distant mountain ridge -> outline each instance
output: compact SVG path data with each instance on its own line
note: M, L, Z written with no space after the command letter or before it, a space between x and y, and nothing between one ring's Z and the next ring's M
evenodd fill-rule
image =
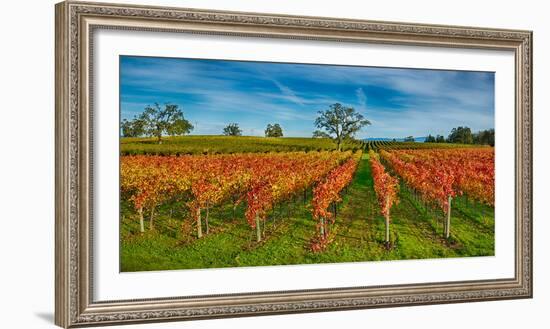
M367 141L391 141L395 139L395 141L403 142L405 138L367 138L362 140ZM414 137L416 143L417 142L424 142L426 138L427 137Z

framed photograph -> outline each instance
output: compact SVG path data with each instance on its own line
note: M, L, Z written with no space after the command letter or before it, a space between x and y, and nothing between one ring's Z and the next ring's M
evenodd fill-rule
M56 5L56 324L63 327L183 320L525 298L532 297L532 35L527 31L200 10L66 1Z

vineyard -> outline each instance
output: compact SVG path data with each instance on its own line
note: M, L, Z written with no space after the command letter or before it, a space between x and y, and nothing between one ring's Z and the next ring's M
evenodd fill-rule
M424 208L428 208L430 203L439 207L447 215L444 223L446 239L450 237L451 203L454 197L465 194L467 198L494 207L494 152L491 148L481 149L429 150L415 151L381 151L382 157L388 164L403 180L407 186L413 190L414 195L419 195L424 204Z
M307 190L317 183L314 193L314 215L329 218L326 209L329 205L339 201L338 192L350 182L358 159L361 155L348 152L313 152L311 153L276 153L265 155L242 154L236 155L163 157L159 156L130 156L122 157L121 166L121 194L126 195L139 215L140 231L144 233L144 211L150 211L150 229L154 228L154 209L167 202L179 202L188 206L191 216L196 223L197 237L201 238L203 234L202 212L205 211L205 230L209 233L209 212L211 208L223 204L229 204L235 208L241 201L246 203L245 218L250 227L256 229L257 241L262 241L261 224L275 205L284 202L300 193L307 194Z
M191 136L183 136L165 137L160 145L156 139L144 137L138 138L121 138L120 148L120 155L179 155L212 154L255 153L278 152L293 152L330 151L336 149L336 145L328 138L311 138L289 137L284 138L243 136L236 137L228 136L204 136L195 135ZM342 146L342 150L346 151L350 150L355 152L361 150L365 152L372 150L377 151L383 149L414 149L469 148L475 146L462 144L440 143L405 142L397 141L377 141L345 140Z
M123 271L335 262L494 255L494 149L487 147L467 148L445 147L403 148L389 142L377 146L355 145L346 151L320 150L256 153L215 153L174 155L121 155L120 174L121 198L121 265Z
M362 148L367 151L372 150L376 151L381 150L393 150L406 149L410 150L423 149L435 149L433 148L442 149L471 148L480 147L475 145L465 144L441 143L410 142L392 141L379 140L377 141L362 141Z
M197 154L220 154L243 153L290 152L295 152L326 151L335 150L336 146L330 139L324 138L310 138L288 137L283 138L243 136L236 137L230 136L195 136L187 136L165 137L161 145L157 141L151 138L121 138L121 155L174 155ZM362 141L354 140L350 140L343 143L342 150L348 150L357 151L363 149L364 145Z

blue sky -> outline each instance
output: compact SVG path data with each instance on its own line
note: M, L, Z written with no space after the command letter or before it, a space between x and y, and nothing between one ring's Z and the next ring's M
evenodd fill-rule
M221 134L223 127L232 122L239 123L244 135L254 135L263 136L267 123L278 123L283 127L284 135L310 137L315 128L314 123L317 112L336 102L353 107L373 123L357 134L357 138L400 138L411 135L416 137L439 134L447 136L453 127L468 126L474 131L494 128L494 72L474 72L302 64L145 57L120 56L120 90L121 118L130 119L142 112L146 105L170 103L178 104L182 108L184 115L195 127L192 133L198 135Z

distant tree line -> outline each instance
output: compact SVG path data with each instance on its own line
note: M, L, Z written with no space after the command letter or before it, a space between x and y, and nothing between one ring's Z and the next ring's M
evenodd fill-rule
M445 143L446 141L445 137L441 135L434 136L430 135L428 135L425 140L425 142L434 143Z
M430 143L449 143L470 144L487 145L494 146L495 140L495 130L493 129L482 130L476 133L472 133L470 127L464 127L460 126L452 129L448 137L445 140L444 136L438 135L434 137L431 134L426 137L425 142Z

